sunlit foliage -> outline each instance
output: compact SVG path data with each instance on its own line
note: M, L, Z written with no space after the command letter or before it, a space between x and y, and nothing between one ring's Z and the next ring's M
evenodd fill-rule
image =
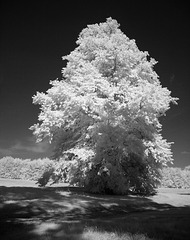
M51 160L47 158L30 160L32 159L26 159L14 158L10 156L8 156L0 159L0 178L14 179L31 180L37 181L42 175L45 172L53 167L55 163Z
M162 178L161 185L162 187L177 188L190 188L190 166L187 166L187 167L183 169L174 167L166 167L162 169Z
M33 98L33 104L40 104L39 122L31 127L38 141L48 138L55 146L54 157L59 160L55 174L62 174L69 183L86 187L89 191L98 192L124 194L130 192L148 194L153 191L160 179L159 169L164 165L172 161L171 144L162 138L161 132L162 126L158 120L170 107L170 103L176 103L177 98L171 97L170 92L166 87L162 87L157 74L153 69L156 62L148 53L139 50L134 40L130 40L120 29L116 20L108 18L106 22L87 26L80 34L77 43L77 47L68 56L64 56L62 60L67 60L67 64L62 71L63 79L49 82L53 86L44 93L37 93Z

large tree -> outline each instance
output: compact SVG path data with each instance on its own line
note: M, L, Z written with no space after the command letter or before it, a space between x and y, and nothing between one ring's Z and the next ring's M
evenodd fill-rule
M78 46L67 56L63 56L63 60L67 60L67 65L62 71L63 79L49 82L53 86L44 93L37 93L33 98L33 103L41 105L41 111L39 115L39 123L31 127L39 142L47 138L55 145L54 158L58 160L54 174L62 177L71 184L85 186L89 191L124 194L131 191L146 194L154 190L160 178L159 169L164 165L173 161L170 143L163 139L161 134L162 126L158 120L170 107L170 103L176 103L177 98L170 97L171 92L166 88L162 87L157 74L153 69L156 61L149 57L148 52L143 52L139 50L134 40L130 40L120 29L116 20L108 18L106 22L87 26L80 34L76 42Z

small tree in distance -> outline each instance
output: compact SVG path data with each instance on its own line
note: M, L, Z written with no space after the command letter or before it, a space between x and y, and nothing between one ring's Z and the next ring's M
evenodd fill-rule
M62 59L67 61L67 65L62 71L63 76L62 80L54 80L49 83L53 86L44 93L37 93L33 98L33 103L42 105L39 117L40 124L33 125L30 129L34 131L38 141L48 138L55 146L54 158L59 160L54 174L62 177L71 184L85 187L89 191L97 193L103 193L126 194L130 192L149 194L154 190L160 179L160 168L168 163L173 161L170 143L163 139L161 134L162 126L158 120L170 107L170 103L176 103L177 98L171 97L170 92L167 88L163 88L156 73L153 68L156 63L154 59L150 58L148 52L143 52L139 50L134 40L130 40L120 29L116 20L108 18L106 22L87 26L79 35L76 49Z

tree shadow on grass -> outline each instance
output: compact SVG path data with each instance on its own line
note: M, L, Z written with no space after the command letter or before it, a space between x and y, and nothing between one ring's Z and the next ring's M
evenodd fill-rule
M151 238L166 239L189 239L190 233L190 227L189 222L190 214L190 210L189 206L179 207L174 207L168 204L160 204L155 202L150 198L138 196L124 196L98 195L86 193L83 188L67 187L48 187L44 188L32 187L0 187L0 233L1 239L29 239L49 239L63 239L83 240L83 234L86 228L98 228L99 230L111 232L130 233L134 234L139 233L145 234Z

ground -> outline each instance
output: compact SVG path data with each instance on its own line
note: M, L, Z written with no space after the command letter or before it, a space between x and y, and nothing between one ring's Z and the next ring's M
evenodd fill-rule
M87 237L86 233L91 228L110 233L118 233L121 235L126 233L131 235L140 234L147 237L142 239L166 239L171 240L186 239L190 239L190 190L178 189L168 189L160 188L156 195L150 197L134 196L124 196L98 195L86 193L83 188L69 187L65 184L59 184L42 188L38 187L35 182L29 181L0 179L0 239L18 240L23 239L31 240L42 239L50 240L54 239L93 240L96 238Z

